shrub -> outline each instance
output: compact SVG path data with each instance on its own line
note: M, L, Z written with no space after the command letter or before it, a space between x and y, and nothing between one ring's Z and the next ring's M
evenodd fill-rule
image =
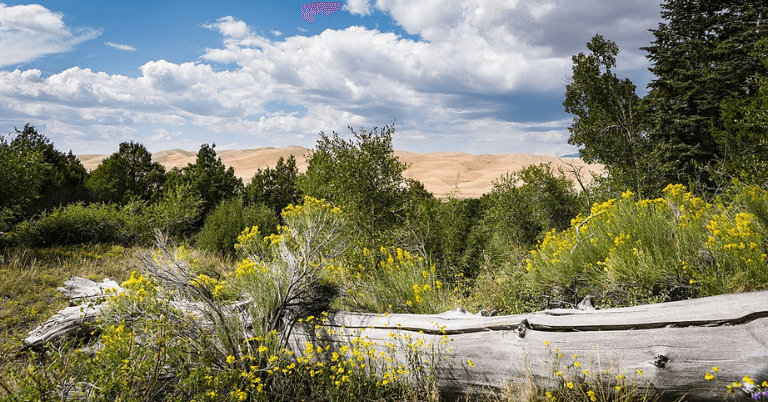
M527 262L528 279L553 286L578 300L590 291L612 296L606 303L635 304L656 300L670 300L765 288L768 283L768 270L766 266L766 251L768 247L761 222L748 208L758 209L768 201L768 193L753 187L744 187L711 205L694 196L681 185L669 185L664 191L664 197L650 200L636 200L631 192L592 207L589 216L579 216L572 220L570 228L562 232L550 231L536 249L531 252ZM748 207L743 200L750 200Z
M142 242L151 242L154 238L154 229L158 229L175 239L179 239L191 235L203 212L203 201L198 195L194 193L188 185L182 184L173 188L166 190L158 201L147 208L143 213L143 222L146 222L146 229L142 231Z
M32 247L38 247L92 243L109 243L128 244L132 242L134 236L126 230L128 226L128 217L124 214L119 206L108 204L90 204L76 203L54 209L51 213L43 213L36 221L26 221L17 225L10 236L20 244Z
M488 234L483 231L485 227L480 225L483 212L483 206L480 199L461 199L452 197L443 202L437 200L429 201L429 209L430 221L422 224L428 228L426 251L436 265L438 274L449 277L462 273L468 276L474 276L483 261L483 248Z
M244 229L256 226L265 230L266 234L274 233L279 222L271 209L263 205L244 206L241 198L233 198L221 202L206 218L202 229L196 238L196 244L201 249L233 255L235 251L234 246L238 237Z
M423 257L412 255L408 252L399 248L389 249L382 246L379 250L362 249L362 264L352 268L341 264L333 266L332 274L339 279L346 291L342 295L341 303L347 308L369 312L382 313L386 312L394 313L439 314L453 307L448 285L437 276L435 266L430 266Z

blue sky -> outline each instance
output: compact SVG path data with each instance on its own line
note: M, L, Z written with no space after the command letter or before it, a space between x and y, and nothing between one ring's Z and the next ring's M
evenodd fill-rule
M217 143L217 149L239 149L293 145L313 147L320 131L349 136L347 126L369 128L396 121L395 148L416 152L453 151L477 154L498 153L571 154L577 150L566 142L572 117L562 110L563 93L571 70L571 56L586 49L585 45L596 32L618 43L621 50L616 73L632 78L642 95L650 78L647 61L639 47L648 45L653 37L648 31L660 22L658 0L342 0L340 9L327 16L319 13L312 24L302 18L301 9L308 1L116 1L56 0L33 3L13 1L0 2L0 132L8 132L29 122L52 140L58 149L82 154L115 152L122 141L141 141L151 152L177 148L196 150L204 143Z

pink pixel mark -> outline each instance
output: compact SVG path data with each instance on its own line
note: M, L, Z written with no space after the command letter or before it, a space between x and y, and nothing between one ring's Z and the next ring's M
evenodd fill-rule
M310 23L314 22L314 16L321 13L329 17L331 13L337 11L341 8L341 2L314 2L312 3L308 3L301 7L301 12L303 19Z

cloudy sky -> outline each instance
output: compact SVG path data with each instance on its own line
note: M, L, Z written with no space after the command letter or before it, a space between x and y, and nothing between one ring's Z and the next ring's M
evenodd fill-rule
M81 153L114 153L121 141L141 141L151 152L177 148L196 150L204 143L216 143L218 150L294 145L313 147L320 131L350 135L347 126L369 128L396 122L395 148L417 152L453 151L477 154L519 152L562 156L576 151L566 143L571 118L562 108L564 89L571 72L571 56L586 49L585 44L597 33L617 42L621 50L616 73L632 78L642 95L651 78L644 52L637 49L653 40L648 30L659 24L660 0L352 0L341 2L338 11L314 14L311 24L301 10L309 1L272 1L252 0L211 2L202 0L126 1L53 0L36 3L9 1L0 4L0 134L30 122L53 141L59 150Z

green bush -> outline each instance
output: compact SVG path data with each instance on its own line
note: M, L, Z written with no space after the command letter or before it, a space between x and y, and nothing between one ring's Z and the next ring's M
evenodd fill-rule
M22 245L33 247L39 247L93 243L106 243L131 244L136 236L128 230L129 224L129 217L119 206L111 204L90 204L76 203L54 209L51 213L43 213L36 221L25 221L17 225L11 234L11 238Z
M187 185L182 184L167 190L156 203L152 204L142 212L143 218L141 222L146 227L135 229L142 234L141 239L143 243L153 242L154 238L154 230L158 229L175 239L181 239L191 235L195 229L195 226L203 212L203 200Z
M263 205L244 206L241 198L233 198L221 202L206 218L202 229L196 238L196 245L203 250L219 252L232 255L235 251L234 245L242 231L253 226L257 226L267 234L274 233L279 221L271 209Z
M450 197L445 201L433 200L427 201L429 221L421 225L429 229L425 250L435 264L439 275L449 277L462 273L468 276L473 276L483 262L483 248L486 238L485 228L480 224L483 212L482 202L478 199L462 199Z
M577 301L588 292L609 296L603 303L610 305L631 305L663 300L671 300L766 288L768 281L766 254L768 247L764 227L758 216L768 201L768 193L756 187L737 187L712 205L694 196L681 185L669 185L664 191L664 197L650 200L635 200L632 192L625 192L622 197L594 205L589 215L576 217L568 230L549 232L527 261L528 279L552 286Z

